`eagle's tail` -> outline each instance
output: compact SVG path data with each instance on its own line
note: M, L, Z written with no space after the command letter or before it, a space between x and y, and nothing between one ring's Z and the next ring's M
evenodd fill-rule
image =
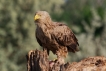
M80 50L79 49L79 48L77 44L70 44L72 45L67 46L69 52L73 52L74 53Z

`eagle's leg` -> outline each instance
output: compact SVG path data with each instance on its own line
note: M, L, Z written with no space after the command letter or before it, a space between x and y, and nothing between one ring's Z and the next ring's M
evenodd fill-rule
M49 55L49 49L45 48L43 48L43 52L44 51L46 50L48 55Z
M61 54L57 51L56 53L57 57L57 61L61 64L65 64L64 59L63 55L62 57Z

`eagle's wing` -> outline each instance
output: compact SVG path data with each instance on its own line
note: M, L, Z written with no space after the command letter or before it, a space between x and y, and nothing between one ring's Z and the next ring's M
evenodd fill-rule
M79 43L78 45L78 41L74 34L69 27L68 28L65 24L57 23L57 25L54 29L52 33L52 34L59 45L66 46L68 49L68 51L73 52L75 52L79 50L78 47Z
M38 36L39 31L37 27L35 34L37 41L41 47L42 45L42 44L39 38L38 39L39 34Z
M40 33L38 28L37 27L35 35L37 40L37 41L42 48L43 46L43 50L45 50L45 46L44 48L43 44L39 38L39 33ZM49 56L49 49L47 49L47 52Z
M41 47L42 45L42 44L40 40L37 36L36 34L37 43L38 42Z

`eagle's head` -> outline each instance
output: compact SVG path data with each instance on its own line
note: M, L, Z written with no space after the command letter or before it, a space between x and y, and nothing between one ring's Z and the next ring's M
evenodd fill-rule
M49 23L47 22L51 21L51 19L48 13L49 12L43 11L37 11L34 17L34 21L38 23Z

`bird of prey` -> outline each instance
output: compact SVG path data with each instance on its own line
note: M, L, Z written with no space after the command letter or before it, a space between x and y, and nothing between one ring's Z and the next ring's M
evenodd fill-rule
M62 23L52 21L52 20L49 14L47 13L49 12L43 11L40 11L36 12L36 13L34 17L34 20L36 24L36 27L37 25L35 36L36 34L36 38L40 46L44 48L42 49L46 49L48 53L49 54L50 49L55 55L56 53L57 57L66 57L66 56L68 52L72 52L74 53L78 51L79 51L78 44L79 46L78 41L71 29L69 27Z

